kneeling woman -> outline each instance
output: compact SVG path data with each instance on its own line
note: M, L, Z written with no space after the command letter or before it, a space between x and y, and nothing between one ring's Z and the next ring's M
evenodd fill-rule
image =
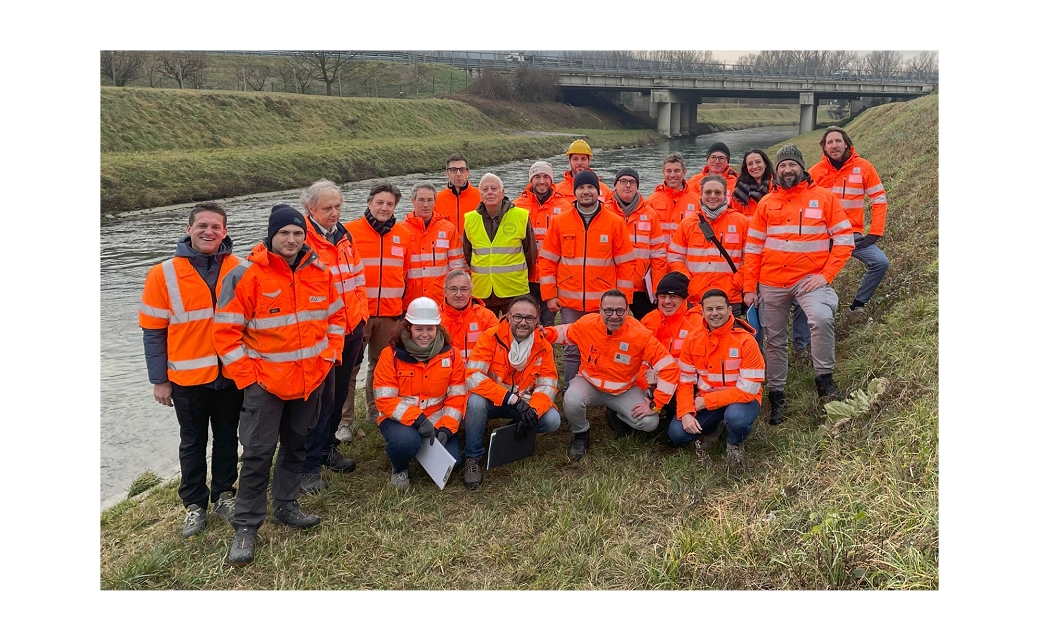
M382 351L374 371L373 393L378 413L379 428L386 441L386 452L392 464L391 483L400 490L409 486L408 465L418 452L424 439L439 440L458 462L461 458L461 449L457 435L465 404L465 366L459 351L452 346L445 330L440 324L441 320L437 302L422 296L408 306L400 334L391 339L389 346Z

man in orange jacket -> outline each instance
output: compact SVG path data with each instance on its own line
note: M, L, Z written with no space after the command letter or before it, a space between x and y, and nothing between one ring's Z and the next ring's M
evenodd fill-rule
M239 265L224 277L214 322L213 344L227 373L245 394L239 435L243 450L238 493L232 522L236 532L227 560L234 566L252 563L257 530L266 518L268 484L276 448L278 452L271 488L274 521L302 530L321 523L318 516L301 512L298 502L307 435L317 422L322 388L327 375L342 353L346 319L345 305L331 275L305 241L307 227L302 214L288 205L275 205L270 216L267 239L253 249L246 264Z
M437 193L434 207L434 211L444 216L454 224L459 234L463 232L464 214L475 209L480 202L479 190L469 183L470 170L467 161L461 153L455 153L448 157L446 163L447 187Z
M410 230L412 239L410 268L407 274L407 284L403 304L405 308L417 297L428 297L439 304L443 303L443 284L448 271L465 267L459 231L446 215L434 212L435 188L430 182L415 184L412 190L412 203L414 208L401 224Z
M536 161L529 169L529 184L518 198L512 203L517 207L527 210L534 233L537 250L540 252L550 223L556 216L570 211L573 207L572 198L568 198L556 191L553 184L554 176L552 165L544 161ZM555 323L556 312L549 310L545 301L541 295L539 273L535 262L535 267L529 275L530 295L540 302L540 322L542 326L549 326Z
M469 274L463 268L450 272L444 282L444 303L440 306L442 318L441 322L448 334L452 345L459 350L463 357L463 362L468 362L471 353L481 334L489 328L497 326L498 318L477 299L471 298L472 284Z
M537 328L539 308L535 299L527 294L514 299L501 323L481 335L466 367L466 385L469 392L465 415L465 464L463 468L463 480L470 489L476 489L482 481L481 460L484 453L483 440L487 419L508 418L519 424L517 434L522 440L528 432L547 433L557 430L561 419L553 405L558 383L557 374L552 345Z
M555 186L555 191L564 197L572 201L575 196L575 178L581 171L592 171L589 164L593 154L587 142L583 140L575 140L568 148L566 153L568 161L569 170L565 172L562 179ZM598 181L599 189L598 199L604 203L612 197L612 193L607 185L601 181Z
M700 199L701 179L708 175L720 175L726 180L726 204L730 201L732 193L736 186L739 174L731 168L730 163L731 154L727 145L722 142L716 142L708 149L707 161L700 173L692 177L690 191L692 202L697 203Z
M744 285L744 301L748 306L758 304L759 319L765 335L770 411L769 424L779 424L784 418L785 399L783 394L787 371L787 328L792 301L796 299L809 318L818 396L822 399L844 397L832 379L835 363L834 316L839 300L830 284L848 259L854 246L850 223L835 195L828 190L812 185L804 169L803 155L793 144L782 147L776 156L777 188L762 198L748 232Z
M656 186L651 194L646 200L646 205L655 212L662 229L669 243L684 218L695 210L695 202L692 198L693 185L685 179L687 169L681 152L671 152L663 160L663 183Z
M545 328L545 337L556 344L572 344L578 347L580 355L580 370L570 383L563 399L563 409L575 436L569 450L570 459L579 460L587 453L590 442L587 408L601 406L614 410L620 420L635 429L650 433L659 426L659 410L668 403L675 392L679 377L679 369L675 360L646 327L628 315L627 297L620 290L612 289L603 294L598 314L584 316L572 323ZM653 398L647 399L636 383L643 362L647 363L659 374Z
M701 302L702 322L697 324L682 348L679 360L681 376L678 388L676 416L669 425L668 434L674 444L683 446L696 438L695 446L697 457L706 463L709 451L720 435L720 423L725 422L727 434L727 461L746 470L746 459L743 445L760 411L761 386L765 373L765 365L750 325L732 315L727 294L718 288L704 293Z
M621 218L606 211L598 199L600 182L594 172L585 170L575 177L575 209L554 218L550 224L538 260L542 292L549 310L561 312L561 323L570 324L582 316L598 311L602 295L609 290L620 289L630 302L634 286L635 257L625 223ZM577 374L580 358L577 346L571 345L564 349L564 377L568 382Z
M232 254L232 239L227 236L226 213L219 204L209 202L196 205L190 212L185 236L178 242L175 256L148 271L138 320L143 330L145 358L155 400L162 405L174 407L180 428L179 460L182 475L178 493L187 512L183 529L183 538L192 538L205 528L207 509L211 502L215 513L230 522L234 507L239 415L243 400L242 393L220 368L212 336L213 316L223 277L242 262ZM210 425L213 433L212 467L212 491L206 484L206 451Z
M667 271L667 250L668 242L653 211L649 208L639 192L639 174L633 167L622 167L615 173L614 196L604 207L608 211L616 214L625 222L635 258L634 287L630 309L635 319L640 320L656 307L649 294Z

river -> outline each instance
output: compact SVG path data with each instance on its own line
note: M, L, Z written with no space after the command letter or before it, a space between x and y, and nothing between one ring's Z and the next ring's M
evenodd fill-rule
M179 430L173 409L160 406L153 399L143 356L143 344L137 316L143 284L148 268L173 255L176 241L184 235L189 205L144 213L127 212L101 218L101 325L100 497L102 509L122 499L130 483L147 469L166 478L178 473ZM672 150L683 153L690 175L697 174L706 162L706 151L714 142L722 141L731 149L733 169L738 170L744 151L754 148L764 149L797 135L796 125L732 131L673 140L637 149L595 152L591 165L609 185L614 172L622 166L633 166L640 174L640 192L647 197L662 180L662 158ZM272 205L285 202L301 209L298 200L299 190L286 192L252 195L220 201L228 212L228 227L236 255L244 256L266 233L266 222ZM383 178L342 185L344 197L343 221L354 219L363 214L367 193L373 183L387 179L400 188L404 196L397 209L398 221L410 211L410 187L417 182L429 181L441 188L446 180L443 172ZM475 183L486 170L501 176L508 196L515 198L528 183L527 172L532 161L517 161L489 167L473 167L470 179ZM550 157L558 181L567 167L565 155ZM815 158L816 149L805 149L806 158Z

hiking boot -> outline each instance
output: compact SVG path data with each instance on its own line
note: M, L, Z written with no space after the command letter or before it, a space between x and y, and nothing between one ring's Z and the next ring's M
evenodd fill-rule
M705 452L709 452L716 447L717 444L724 429L724 424L721 424L715 431L709 434L701 436L697 443L702 447Z
M213 507L212 512L222 518L230 524L234 511L235 500L233 492L225 491L219 495L219 498Z
M183 529L183 538L190 539L197 535L205 529L206 525L207 511L196 504L192 504L187 507L188 513L185 518Z
M407 489L410 485L408 470L404 470L400 472L391 472L390 484L398 490L402 490Z
M320 518L316 515L302 512L297 501L293 501L285 505L275 508L272 517L275 522L287 525L296 529L305 529L313 527L320 523Z
M589 449L590 441L590 429L586 431L574 434L574 438L568 451L568 455L574 462L578 461L584 457Z
M633 428L625 422L620 419L616 411L607 408L605 413L607 426L613 431L616 439L622 438L632 433L633 432Z
M348 443L353 441L354 436L352 428L352 424L344 422L339 425L339 426L335 434L335 436L339 441Z
M735 445L727 442L726 453L726 459L727 465L731 468L737 468L743 471L747 471L748 465L745 453L743 448L743 444Z
M257 531L255 527L247 526L243 526L236 529L235 535L227 556L227 561L232 565L240 567L247 565L253 561L254 557L254 550Z
M321 465L336 473L347 473L352 472L356 466L355 460L343 457L334 446L321 461Z
M467 487L474 490L478 488L482 482L482 472L480 459L468 457L465 460L463 470L463 481Z
M820 401L827 402L834 400L842 400L847 396L836 385L833 380L832 374L824 374L815 377L817 391Z
M770 413L768 423L771 425L778 425L782 423L784 419L785 405L784 391L769 391L768 395L770 406Z
M328 484L321 477L319 472L313 473L303 473L301 476L301 491L307 494L314 495L328 488Z

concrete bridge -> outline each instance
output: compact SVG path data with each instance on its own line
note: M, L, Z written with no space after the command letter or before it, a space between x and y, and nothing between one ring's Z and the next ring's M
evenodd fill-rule
M649 96L649 115L656 118L658 134L668 137L688 136L697 119L697 105L709 97L796 99L800 105L799 131L804 133L815 129L819 101L848 100L854 102L871 96L905 100L933 92L938 86L938 73L878 72L867 69L821 69L806 67L764 67L718 63L690 64L643 60L611 60L482 51L343 51L356 59L414 63L438 63L465 69L475 78L488 69L514 73L523 65L555 73L559 86L569 92L577 91L600 92L604 91L635 92ZM217 53L288 56L296 51L222 51Z

